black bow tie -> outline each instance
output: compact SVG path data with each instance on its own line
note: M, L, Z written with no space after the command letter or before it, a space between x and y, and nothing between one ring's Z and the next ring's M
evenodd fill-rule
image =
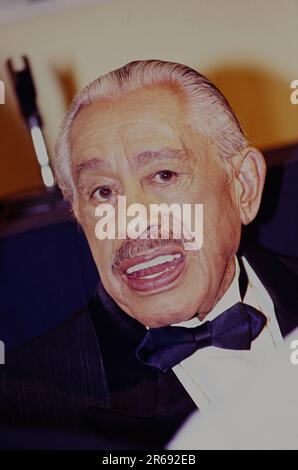
M264 327L267 321L266 317L260 312L254 308L244 303L238 302L213 320L204 322L201 326L190 328L175 326L169 326L158 328L148 330L144 338L136 350L136 356L141 362L165 373L198 350L209 346L213 346L225 349L240 350L250 350L252 341L257 337Z

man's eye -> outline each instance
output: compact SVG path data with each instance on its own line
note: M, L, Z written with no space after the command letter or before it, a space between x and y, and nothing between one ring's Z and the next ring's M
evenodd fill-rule
M109 199L112 195L112 190L108 187L100 187L102 188L98 188L92 193L91 197L99 201L101 201Z
M154 178L158 183L169 182L176 178L178 174L170 170L163 170L159 172L154 176Z

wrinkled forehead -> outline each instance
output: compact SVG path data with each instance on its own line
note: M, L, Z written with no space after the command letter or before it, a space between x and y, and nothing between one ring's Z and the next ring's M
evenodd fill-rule
M71 140L74 145L77 142L81 135L93 128L98 132L106 132L122 126L128 125L134 122L153 124L160 121L167 122L174 127L180 125L188 116L188 109L186 99L182 94L168 86L145 87L132 91L121 97L105 97L82 107L75 118L71 130Z
M75 119L71 132L71 150L73 162L80 164L83 160L99 155L108 155L110 148L118 144L125 147L129 154L135 155L146 152L157 152L162 148L176 150L183 147L183 142L191 139L191 132L195 126L191 125L189 117L189 106L184 96L176 90L166 86L160 87L142 88L129 93L121 98L113 99L106 98L85 106L81 109ZM200 134L201 142L204 137ZM198 130L195 129L196 133L198 138ZM190 148L193 143L189 142Z

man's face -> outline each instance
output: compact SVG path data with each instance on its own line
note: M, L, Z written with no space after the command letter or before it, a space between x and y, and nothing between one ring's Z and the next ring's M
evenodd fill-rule
M204 136L189 121L184 98L166 86L152 89L139 89L114 102L109 101L88 105L81 110L75 120L71 135L73 174L78 193L75 211L85 232L104 287L111 296L125 312L146 326L157 327L188 320L198 312L202 315L210 311L233 277L233 257L239 243L241 223L234 193L233 183L228 182L227 173L220 161L213 143ZM94 233L98 219L95 215L95 207L102 203L110 203L116 208L118 195L126 196L126 204L141 203L150 211L150 204L204 204L204 243L200 250L184 250L182 244L171 239L167 240L111 239L99 240Z

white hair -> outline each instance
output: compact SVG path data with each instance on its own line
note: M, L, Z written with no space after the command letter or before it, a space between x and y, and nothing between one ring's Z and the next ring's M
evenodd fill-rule
M83 107L94 102L98 102L102 99L117 100L129 93L142 87L160 86L167 84L183 92L188 104L191 117L195 120L197 129L210 138L215 144L219 155L223 161L242 150L248 143L244 135L239 122L235 114L227 100L214 84L204 76L188 66L176 63L158 60L144 60L131 62L98 78L89 84L79 93L75 96L61 127L56 146L55 166L58 183L64 194L65 198L73 202L76 189L71 172L71 158L70 135L72 126L76 116Z

